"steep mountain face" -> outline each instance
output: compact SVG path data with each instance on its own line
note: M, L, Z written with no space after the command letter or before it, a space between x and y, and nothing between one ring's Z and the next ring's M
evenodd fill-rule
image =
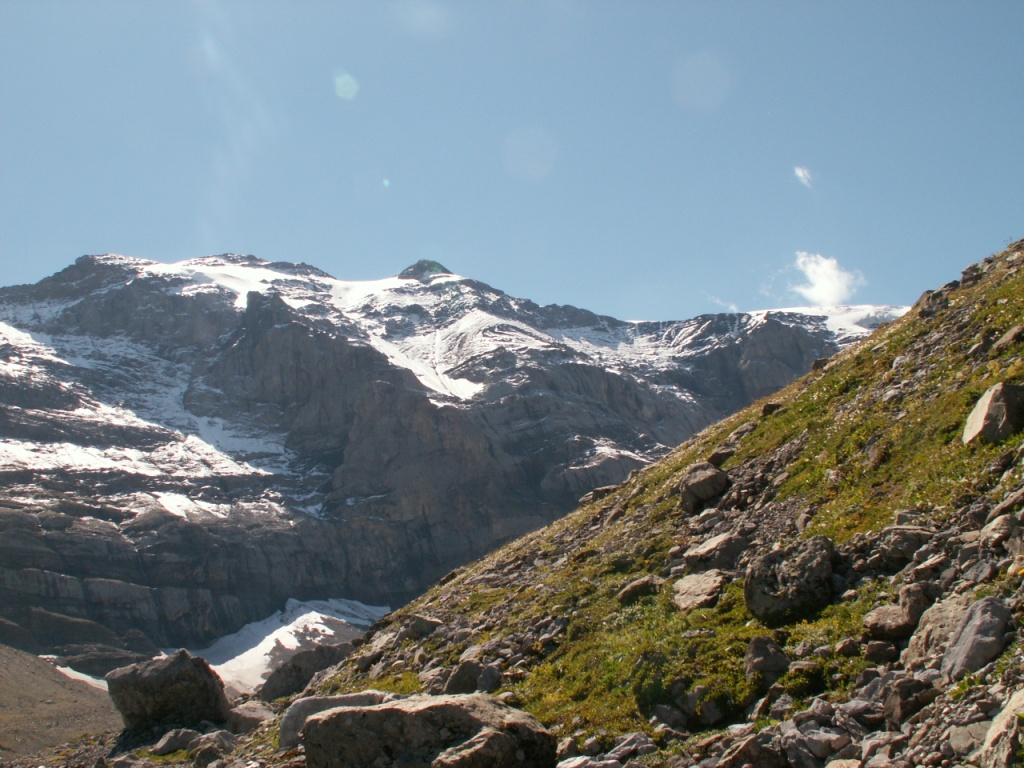
M449 570L567 512L582 493L621 480L719 417L775 390L901 310L869 307L705 316L682 322L628 323L569 307L536 305L450 273L435 262L420 262L393 279L358 283L339 281L308 265L270 263L244 256L209 257L170 265L116 256L82 257L71 267L35 285L0 288L0 640L22 647L117 661L156 645L199 644L279 609L287 600L344 596L375 604L404 602Z
M619 764L643 755L643 765L704 768L959 765L991 767L1017 765L1020 716L1024 716L1024 527L1024 240L966 269L960 280L924 294L908 314L785 389L694 436L666 457L616 487L594 490L574 513L463 568L371 629L355 654L308 694L375 690L434 694L486 690L516 702L560 735L559 756L574 768Z

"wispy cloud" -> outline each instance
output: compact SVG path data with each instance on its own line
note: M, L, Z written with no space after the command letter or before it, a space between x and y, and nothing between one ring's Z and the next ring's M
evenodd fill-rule
M735 303L726 301L715 295L709 294L705 294L706 298L712 303L734 313L739 312L739 308Z
M809 189L812 188L812 176L811 172L807 167L801 166L794 166L794 174L799 182Z
M806 301L815 306L826 306L842 304L850 300L858 289L868 283L861 273L844 269L836 259L802 251L796 253L794 265L803 275L806 282L792 286L792 290L801 295Z

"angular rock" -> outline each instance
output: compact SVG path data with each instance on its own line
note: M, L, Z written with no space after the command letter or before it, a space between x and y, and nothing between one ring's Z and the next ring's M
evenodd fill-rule
M503 672L501 666L497 664L490 664L484 666L477 680L477 691L483 693L492 693L496 691L501 687L503 680Z
M529 714L509 707L492 697L479 693L462 696L419 696L374 706L336 708L314 715L307 720L302 735L307 767L312 768L365 768L385 754L391 762L407 766L445 766L449 768L505 768L522 767L553 768L556 761L556 739Z
M883 712L888 730L898 731L909 717L916 713L937 696L940 691L915 678L905 678L895 682L891 688L883 704Z
M704 504L715 499L723 493L729 486L728 475L709 462L700 462L688 468L680 482L680 505L685 512L691 514L697 511Z
M468 659L460 662L445 683L444 694L468 694L476 691L478 682L483 670L483 665L474 660Z
M714 605L729 578L723 572L716 570L710 570L702 573L690 575L676 581L673 587L674 594L673 602L682 612Z
M1003 602L993 597L984 597L970 606L951 635L948 647L941 666L941 673L951 680L958 680L968 673L976 671L997 657L1005 647L1005 632L1012 615Z
M220 730L201 735L188 745L188 752L195 768L203 768L231 753L236 747L238 742L237 737L225 730Z
M963 444L969 444L977 440L989 442L999 442L1024 427L1024 386L1001 382L991 387L983 394L967 419L962 438Z
M961 593L934 604L924 612L903 656L903 664L908 669L914 669L922 665L930 657L944 653L950 637L966 612L971 602L971 595Z
M430 617L417 614L412 614L400 632L398 636L399 641L407 639L418 640L427 637L444 624L440 620Z
M746 550L748 543L744 537L734 533L727 532L712 537L700 544L691 548L684 553L683 558L687 567L696 570L719 569L727 569L733 567L738 557Z
M616 598L619 603L623 605L628 605L633 603L642 597L657 594L661 587L664 583L664 579L652 574L650 574L632 582L624 587L617 593Z
M231 732L237 734L243 734L252 732L261 724L274 718L275 714L259 701L248 701L234 707L230 710L227 721L228 727Z
M299 735L307 719L314 714L337 707L362 707L371 706L391 701L397 697L393 694L372 690L368 690L359 693L334 696L317 696L301 698L294 701L285 712L281 720L279 731L279 749L293 748L299 744Z
M815 536L755 558L747 568L744 584L744 596L747 607L754 616L768 624L789 620L813 613L831 603L832 593L831 586L832 564L834 550L831 540L824 536Z
M205 660L193 656L183 649L169 656L113 670L105 676L111 698L122 716L126 729L131 730L146 728L167 723L188 724L204 721L225 722L228 716L229 707L221 680Z
M790 768L790 764L779 744L777 737L766 731L746 737L725 750L716 768L743 768L750 765L760 768Z
M743 667L746 680L764 691L783 675L789 669L790 660L783 651L771 638L764 636L759 636L751 639L744 657Z
M167 731L151 749L152 754L159 756L163 756L178 751L187 749L190 744L201 735L198 731L191 729L180 728Z
M330 645L324 645L296 653L270 673L258 691L258 697L264 701L270 701L296 693L302 690L318 672L339 663L352 653L353 647L350 642Z
M992 722L985 736L977 757L980 768L1003 768L1014 764L1021 746L1020 742L1019 715L1024 712L1024 689L1015 692Z

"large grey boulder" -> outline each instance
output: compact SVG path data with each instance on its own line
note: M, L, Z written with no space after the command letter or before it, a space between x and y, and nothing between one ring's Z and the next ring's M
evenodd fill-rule
M902 660L906 669L915 669L924 665L928 659L944 653L951 635L963 617L971 603L971 596L967 594L959 594L947 598L934 604L924 612L910 640Z
M195 657L183 649L169 656L123 667L109 672L105 678L111 698L122 716L126 729L133 730L165 724L194 724L202 721L225 722L230 711L221 680L204 659Z
M556 738L529 714L509 707L493 697L481 693L455 696L419 696L369 707L345 707L328 710L308 718L302 737L308 768L367 768L383 760L409 768L551 768L556 765Z
M1002 601L993 597L985 597L971 605L951 635L948 648L941 665L941 672L950 680L959 680L967 674L976 671L997 657L1005 647L1006 642L1005 633L1011 617L1011 612Z
M362 692L332 696L313 696L296 699L285 712L281 720L279 731L279 749L287 749L298 746L300 733L308 718L315 714L337 707L362 707L371 706L394 700L396 695L374 690L368 690Z
M978 440L990 442L999 442L1024 427L1024 386L1001 382L991 387L983 394L967 419L962 438L963 443L968 444Z
M675 582L673 586L674 597L673 602L681 611L685 611L714 605L729 579L724 572L717 570L710 570L700 573L689 575Z
M755 558L747 568L744 584L744 596L747 608L754 616L768 624L778 623L812 613L829 604L832 597L831 580L834 549L831 540L824 536L816 536L809 539L799 541Z

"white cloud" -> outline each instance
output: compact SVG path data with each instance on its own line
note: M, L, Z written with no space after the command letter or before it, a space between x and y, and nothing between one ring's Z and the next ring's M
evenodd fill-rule
M801 251L796 254L794 265L796 269L803 273L806 283L794 285L791 289L815 306L826 306L842 304L850 300L857 290L868 282L859 272L844 270L836 259Z
M735 303L726 301L715 295L711 294L705 294L706 298L712 303L725 309L730 312L735 313L739 312L739 308Z
M794 166L794 174L800 183L810 189L812 186L812 176L811 172L807 167L799 166Z

